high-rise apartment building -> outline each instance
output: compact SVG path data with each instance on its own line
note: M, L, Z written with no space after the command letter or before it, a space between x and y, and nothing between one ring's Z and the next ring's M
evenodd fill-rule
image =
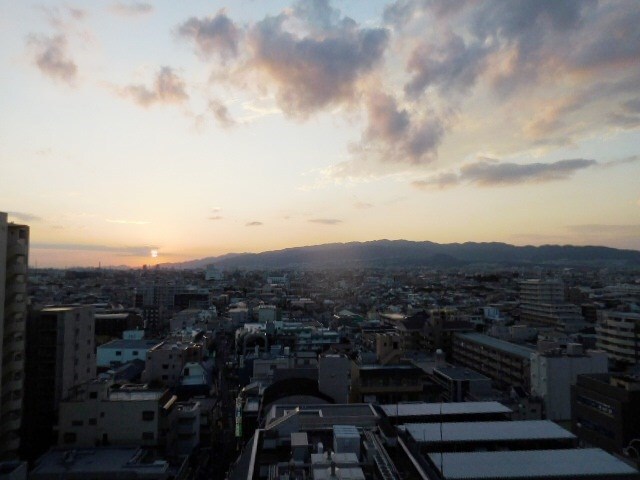
M25 325L27 309L27 295L26 291L29 239L29 226L7 223L7 214L0 211L0 339L0 369L1 373L0 392L0 460L15 458L20 444L20 431L23 414L25 343Z
M60 401L68 395L72 388L96 377L95 336L95 320L92 306L60 306L39 309L30 313L27 328L27 350L24 441L28 442L24 451L28 459L32 459L56 443L57 437L54 427L57 423L58 410Z
M579 306L564 302L564 284L558 280L545 280L533 279L520 282L520 303L521 320L529 325L557 327L569 332L579 331L586 325Z

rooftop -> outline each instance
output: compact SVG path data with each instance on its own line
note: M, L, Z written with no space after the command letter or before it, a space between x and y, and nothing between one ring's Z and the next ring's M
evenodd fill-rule
M464 402L442 403L426 403L422 402L410 403L404 403L381 405L382 409L388 417L396 417L454 415L469 414L511 414L512 410L498 402L492 401L488 402Z
M528 479L539 478L572 478L597 475L608 478L636 474L636 470L600 449L561 449L559 450L508 451L429 454L432 463L438 467L442 465L446 479L477 479L524 478Z
M487 335L476 333L459 333L455 335L461 339L477 343L499 350L527 359L529 359L532 353L535 353L536 350L534 349L491 337Z
M141 339L116 339L99 346L98 349L149 349L159 344L161 342L157 340Z
M576 439L573 434L553 422L547 420L518 421L472 422L434 423L412 423L404 425L407 431L416 442L426 442L430 443L443 442L469 442L535 440L564 439L569 440Z

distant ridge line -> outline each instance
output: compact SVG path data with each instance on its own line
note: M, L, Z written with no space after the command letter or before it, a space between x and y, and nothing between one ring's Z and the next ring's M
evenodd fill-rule
M549 245L533 246L516 246L500 242L473 242L442 244L426 241L390 240L375 240L362 242L332 243L308 246L293 247L256 253L231 253L216 257L209 257L185 262L160 264L163 268L192 269L203 268L207 265L214 264L221 268L303 268L346 267L416 267L453 268L476 264L565 266L640 267L640 251L600 246Z

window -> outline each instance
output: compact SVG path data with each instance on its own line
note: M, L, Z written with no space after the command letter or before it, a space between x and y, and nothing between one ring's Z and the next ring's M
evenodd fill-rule
M142 417L143 421L150 421L154 420L155 416L155 412L153 411L143 411L142 413Z
M138 352L139 351L135 350L133 352L132 350L132 355L134 356L138 356Z
M154 433L152 432L143 432L142 435L142 439L145 440L153 440L154 438Z
M90 418L88 421L88 425L97 425L97 419L95 418Z
M117 356L121 356L122 354L122 352L120 351L116 351L115 354Z
M89 394L89 398L92 399L97 399L97 392L90 392Z
M72 444L76 442L76 433L72 432L65 432L63 436L63 442L66 444Z
M73 421L72 422L72 426L83 426L84 424L85 423L81 420L75 420Z
M162 364L162 369L166 370L170 367L169 366L168 364Z
M168 375L162 375L161 379L165 381L168 380Z
M104 418L105 416L105 412L100 412L100 418Z

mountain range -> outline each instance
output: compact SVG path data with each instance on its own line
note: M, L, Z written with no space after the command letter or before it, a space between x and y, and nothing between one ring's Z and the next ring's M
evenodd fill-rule
M440 244L427 241L387 240L362 242L336 243L289 248L259 253L234 253L179 263L165 263L163 267L182 269L197 269L212 264L225 269L241 268L264 269L354 267L409 267L418 266L440 268L450 268L476 264L513 265L597 266L640 267L640 251L597 246L546 245L540 246L518 246L502 243L462 243Z

